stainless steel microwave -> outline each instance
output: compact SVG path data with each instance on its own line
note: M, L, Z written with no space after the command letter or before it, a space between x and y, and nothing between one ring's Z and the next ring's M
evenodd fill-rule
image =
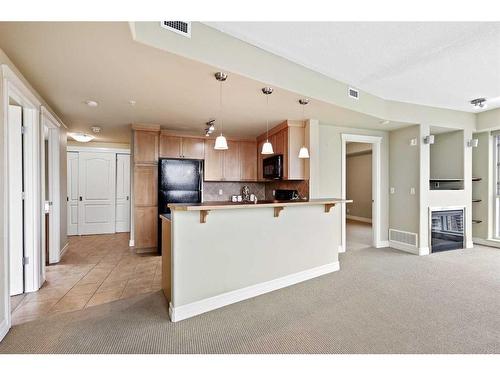
M263 159L263 177L266 179L283 179L283 155L280 154Z

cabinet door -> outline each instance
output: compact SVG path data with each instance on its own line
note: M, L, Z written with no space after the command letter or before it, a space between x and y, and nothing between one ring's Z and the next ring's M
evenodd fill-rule
M158 211L157 207L135 207L135 219L134 223L135 231L135 240L134 238L136 248L153 248L157 247L158 223Z
M160 135L160 157L165 158L180 158L182 154L181 153L181 144L182 140L181 137L174 136Z
M205 144L203 139L197 138L189 138L185 137L187 138L182 138L182 152L181 154L183 158L194 159L204 159L204 148Z
M287 129L283 129L277 133L272 136L272 140L274 155L283 155L283 178L286 179L288 178L288 158L287 145L288 133Z
M241 180L254 181L257 179L257 144L254 142L240 142L240 168Z
M136 130L134 132L134 163L158 163L158 139L159 137L157 132Z
M204 179L207 181L221 181L223 178L223 171L222 167L223 153L227 151L214 150L215 140L205 140L205 152L204 175Z
M264 180L263 173L263 163L264 155L262 155L261 150L262 152L262 147L265 141L262 141L258 143L257 148L257 179L261 181Z
M157 204L158 193L157 189L158 183L158 176L157 178L158 171L157 166L134 166L134 202L135 206L156 206Z
M224 152L223 163L224 168L223 173L224 180L231 181L239 181L241 177L240 168L240 152L239 150L240 142L234 141L228 141L228 150L222 151Z

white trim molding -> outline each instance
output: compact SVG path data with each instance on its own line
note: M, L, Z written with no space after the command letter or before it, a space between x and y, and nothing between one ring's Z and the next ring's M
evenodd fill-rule
M10 325L7 318L0 323L0 343L9 331L10 327Z
M66 251L67 251L69 246L69 242L67 242L61 250L60 253L60 258L62 258L62 257Z
M362 222L368 223L372 223L372 218L368 218L357 216L350 215L346 215L346 218L350 220Z
M473 244L477 244L479 245L497 248L500 248L500 242L499 240L489 239L484 239L475 237L471 240L473 240ZM469 248L469 246L466 247Z
M181 306L175 307L170 302L169 311L170 318L172 322L176 322L225 306L264 294L276 290L308 280L330 273L340 270L339 261L317 267L254 285L225 293Z
M373 226L372 233L372 245L377 248L381 246L381 179L381 150L382 136L372 136L356 134L349 134L341 133L341 154L342 162L341 166L342 174L341 180L342 189L341 193L342 199L346 199L347 182L346 179L346 164L347 142L355 142L372 144L372 198L373 202L372 211L372 222ZM347 214L345 204L341 206L341 242L345 250L346 238L346 220Z
M129 247L134 247L135 245L135 241L131 239L129 241Z

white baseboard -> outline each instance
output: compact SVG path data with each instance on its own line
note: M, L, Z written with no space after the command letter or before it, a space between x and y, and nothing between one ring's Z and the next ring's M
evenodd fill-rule
M3 318L5 319L0 323L0 343L7 334L10 328L8 324L7 318Z
M418 249L418 255L422 256L423 255L429 255L430 253L430 248L428 247L422 247Z
M473 241L466 241L466 248L467 248L469 249L474 247Z
M170 302L169 311L170 318L172 322L176 322L225 306L247 299L251 298L279 289L339 270L339 261L327 264L272 280L236 290L177 307L174 307Z
M473 243L485 246L500 248L500 241L495 240L491 240L479 238L473 238Z
M67 242L61 250L60 253L60 258L62 258L62 257L67 250L69 246L69 242Z
M134 247L135 245L135 241L133 240L129 240L129 247Z
M345 253L346 251L345 246L346 245L342 244L338 246L338 253Z
M389 241L389 247L399 250L411 253L417 255L419 255L419 250L417 247L406 244L400 242L394 241Z
M372 219L370 218L361 217L357 216L350 215L346 215L346 218L351 220L363 222L370 223L372 223Z
M378 241L378 244L377 242L376 248L383 248L390 247L390 244L388 240L384 241Z

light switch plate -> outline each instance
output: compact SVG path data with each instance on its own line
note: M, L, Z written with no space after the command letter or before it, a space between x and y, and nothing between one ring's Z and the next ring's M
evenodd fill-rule
M410 139L410 146L416 146L417 144L417 138L414 138Z
M221 189L220 188L218 194L221 195L223 195L223 190Z
M411 195L415 195L415 188L413 187L410 188L410 193Z
M396 188L392 187L390 189L390 194L395 194L395 189Z

